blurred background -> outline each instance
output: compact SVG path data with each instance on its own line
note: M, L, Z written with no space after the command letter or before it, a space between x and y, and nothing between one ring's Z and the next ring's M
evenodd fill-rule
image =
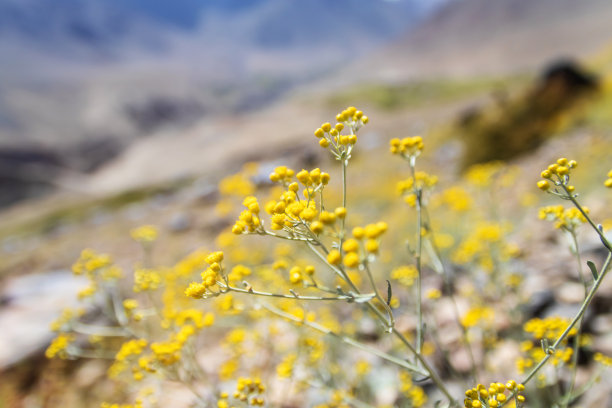
M203 243L211 244L216 233L232 223L213 214L218 196L217 183L249 162L259 161L263 178L275 164L288 163L297 167L327 162L314 142L313 130L348 105L356 105L373 119L363 136L363 151L385 151L389 138L422 134L432 139L433 162L455 177L470 164L512 159L532 170L535 181L544 156L557 157L562 147L589 158L588 144L599 145L599 167L610 168L609 146L612 113L612 5L609 0L45 0L0 0L0 328L0 375L15 379L11 402L0 406L44 406L44 379L36 367L46 367L42 353L52 336L47 327L79 287L67 271L82 248L93 246L129 263L137 256L129 243L128 228L143 223L162 225L164 233L176 237L159 257L165 260Z

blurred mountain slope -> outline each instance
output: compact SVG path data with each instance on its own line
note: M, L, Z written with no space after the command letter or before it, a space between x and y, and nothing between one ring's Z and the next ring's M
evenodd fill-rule
M342 75L352 81L372 79L367 73L375 72L379 80L398 81L425 77L472 77L476 75L499 75L537 69L552 60L564 57L578 58L587 56L599 50L612 39L612 3L607 0L585 0L581 1L565 0L466 0L452 2L441 8L422 24L403 38L383 51L352 66L349 73Z

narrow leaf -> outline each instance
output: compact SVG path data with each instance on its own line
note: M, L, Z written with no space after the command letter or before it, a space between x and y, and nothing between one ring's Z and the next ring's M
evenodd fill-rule
M387 284L387 302L386 302L389 307L390 305L390 304L392 296L392 290L391 285L389 280L386 280Z
M589 268L593 276L594 280L597 280L598 278L598 273L595 264L591 261L587 261L587 265Z

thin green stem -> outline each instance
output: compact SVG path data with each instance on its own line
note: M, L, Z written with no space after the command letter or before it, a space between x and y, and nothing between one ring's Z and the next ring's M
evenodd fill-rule
M599 236L602 242L607 249L612 252L612 245L607 238L603 233L594 223L582 206L578 202L574 196L567 188L565 184L562 184L561 186L567 195L567 197L581 213L587 221L596 232Z
M599 287L609 270L610 263L612 259L612 252L610 252L607 257L601 269L600 274L582 304L578 312L572 321L551 347L547 350L547 354L532 370L525 378L522 382L523 384L527 384L534 376L546 363L554 353L557 347L568 335L572 329L581 319L586 311Z
M297 317L291 314L285 312L269 304L262 304L262 307L274 314L297 323L307 326L324 334L329 335L345 343L375 355L404 368L416 374L423 375L427 375L429 374L417 366L410 363L400 358L396 357L377 349L360 342L350 337L341 335L317 323L308 321Z
M570 402L570 397L574 389L576 381L578 357L581 335L582 317L578 323L577 333L574 340L572 360L572 373L569 388L561 403L563 407L568 407ZM585 279L582 268L582 262L577 237L574 230L569 230L568 232L571 239L572 246L571 250L576 257L579 276L584 288L584 293L585 299L588 295L588 285Z
M231 291L250 294L259 296L270 297L294 299L298 300L321 301L336 301L340 300L347 301L353 301L361 299L370 299L375 297L375 293L353 295L353 294L333 296L334 297L310 296L305 296L299 295L293 291L291 294L286 294L272 293L253 290L252 288L246 289L230 286L226 286L227 291Z

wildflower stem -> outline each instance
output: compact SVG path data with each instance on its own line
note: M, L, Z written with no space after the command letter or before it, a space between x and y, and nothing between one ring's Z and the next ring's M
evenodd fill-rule
M546 363L550 358L556 349L556 348L567 336L571 330L581 319L586 311L609 269L612 258L612 252L610 252L607 257L600 271L600 275L590 290L587 296L583 302L577 314L572 321L551 347L549 349L546 356L537 364L525 378L522 382L524 384L528 383L534 376Z
M395 324L393 313L390 307L381 295L376 285L371 271L369 267L369 264L366 260L363 264L363 268L365 269L371 285L374 291L375 296L384 307L387 312L388 316L388 327L393 328ZM392 299L388 299L389 302Z
M83 323L76 321L72 325L72 329L76 332L81 333L86 335L90 335L106 337L128 337L133 334L121 327L96 326Z
M414 193L416 197L417 227L417 240L415 258L415 262L417 271L416 286L417 294L416 305L416 309L418 320L416 338L416 348L417 354L420 354L422 350L423 336L423 324L422 301L422 267L421 263L422 249L422 236L421 232L423 220L422 213L422 189L417 186L416 169L416 157L411 156L409 163L410 163L410 170L414 183Z
M581 337L581 331L582 317L578 323L577 333L575 339L573 347L572 364L573 369L572 371L570 384L567 392L562 399L562 407L568 407L570 402L570 398L575 386L577 371L578 355ZM585 298L588 296L588 286L583 273L582 262L577 237L574 230L570 230L569 234L572 241L572 247L571 249L576 258L579 275L584 288Z
M584 209L578 202L574 196L567 188L566 184L561 184L561 186L567 195L569 199L585 218L594 230L596 231L605 247L612 252L612 244L608 240L601 230L597 227Z
M227 286L226 289L229 291L239 292L253 295L269 297L285 298L301 300L315 300L326 301L343 300L354 301L360 298L375 298L375 293L354 295L353 294L333 296L334 297L309 296L305 296L299 295L294 292L291 294L285 294L273 293L258 291L251 289L245 289L231 286Z
M269 304L262 304L262 307L274 314L300 324L307 326L324 334L329 335L347 344L368 352L393 363L419 375L429 375L429 373L415 365L404 360L362 343L347 336L341 335L317 323L304 320L293 315L285 312Z

